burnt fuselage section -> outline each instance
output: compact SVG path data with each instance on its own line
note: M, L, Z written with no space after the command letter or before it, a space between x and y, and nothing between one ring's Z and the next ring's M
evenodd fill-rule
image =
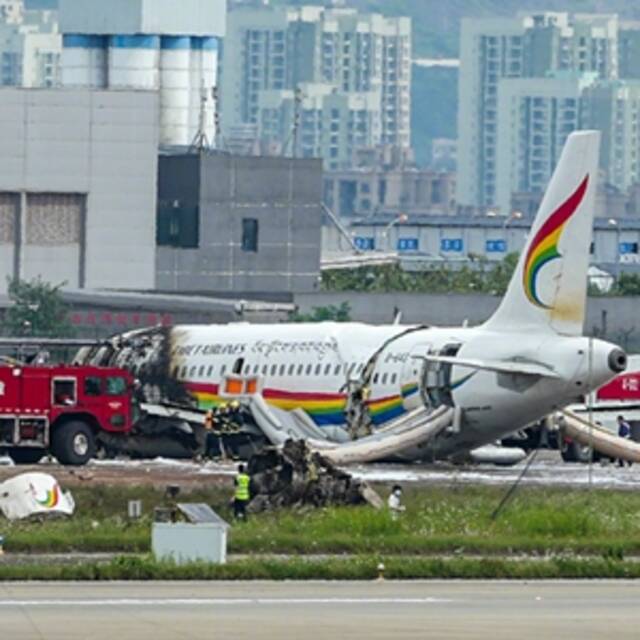
M167 404L191 407L197 406L195 399L191 397L181 382L172 373L175 369L172 355L175 350L175 329L171 327L153 327L129 332L113 337L107 344L91 347L85 347L78 351L74 360L74 364L101 366L114 366L122 368L130 372L138 382L136 390L136 401L154 404Z

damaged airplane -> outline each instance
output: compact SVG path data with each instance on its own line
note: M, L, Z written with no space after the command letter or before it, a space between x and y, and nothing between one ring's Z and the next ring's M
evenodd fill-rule
M500 439L585 395L625 369L627 355L615 345L583 336L588 261L598 168L599 132L581 131L569 136L504 299L493 316L480 327L439 328L424 326L370 326L358 323L183 326L135 331L116 337L111 344L79 351L77 363L127 367L140 381L143 401L204 411L233 399L241 401L247 412L246 429L279 445L290 438L307 440L330 460L343 462L399 457L406 459L451 459Z

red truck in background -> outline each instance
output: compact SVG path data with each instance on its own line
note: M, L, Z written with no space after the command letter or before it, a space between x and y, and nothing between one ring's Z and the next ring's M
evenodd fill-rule
M18 463L36 463L50 451L62 464L83 465L95 455L99 434L126 434L131 431L133 423L133 400L134 378L125 370L119 368L63 365L51 366L4 366L0 367L0 450L4 450Z

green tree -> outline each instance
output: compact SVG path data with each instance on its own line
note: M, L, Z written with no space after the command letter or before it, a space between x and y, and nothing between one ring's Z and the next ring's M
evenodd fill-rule
M351 320L350 315L351 309L348 302L344 302L339 305L331 305L319 307L314 307L311 312L307 314L303 314L296 312L290 316L290 320L294 322L320 322L324 321L347 322Z
M39 278L31 281L25 281L17 279L9 280L8 292L11 303L5 315L4 324L4 331L13 337L68 337L74 332L68 318L68 308L61 298L60 290L64 283L54 285L44 282Z
M458 269L452 269L444 265L422 272L406 272L398 264L350 269L323 271L322 288L328 291L352 291L383 292L394 291L424 293L488 293L494 295L502 295L506 289L518 262L518 253L506 255L505 259L491 268L483 256L473 256L473 266L465 265Z
M636 296L640 295L640 275L629 273L621 273L616 282L612 292L613 295L628 296Z

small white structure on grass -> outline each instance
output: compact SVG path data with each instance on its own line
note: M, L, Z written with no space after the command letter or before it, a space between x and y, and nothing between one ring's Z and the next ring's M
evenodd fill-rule
M154 556L157 560L171 560L179 564L184 564L194 562L204 562L218 564L226 563L227 538L228 524L221 518L206 504L183 504L176 504L177 511L187 520L180 522L154 522L152 526L152 549Z

